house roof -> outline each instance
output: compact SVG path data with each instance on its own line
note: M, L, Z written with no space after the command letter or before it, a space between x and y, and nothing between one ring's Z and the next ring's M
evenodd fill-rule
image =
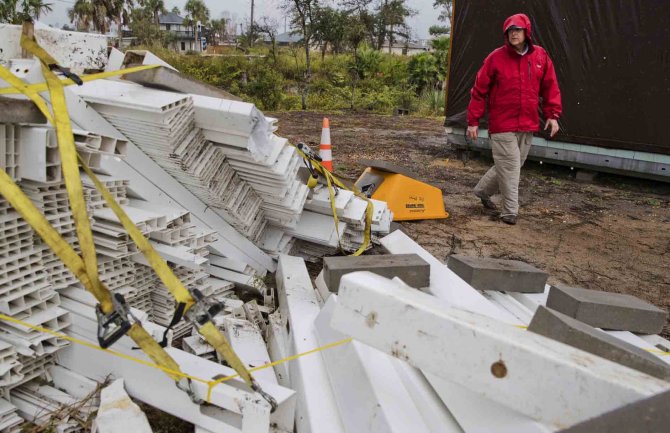
M300 42L302 40L302 36L299 34L294 34L291 32L285 32L287 33L282 33L277 35L276 38L276 42L279 43L286 43L291 44ZM269 37L268 40L269 42Z
M159 23L162 24L182 24L184 20L184 18L175 13L171 12L170 12L166 14L161 14L159 17Z
M401 41L394 41L393 48L399 48L404 49L404 48L420 50L429 51L429 46L421 43L415 42L409 41L411 42ZM389 45L388 41L382 46L388 50Z
M420 49L428 51L430 47L423 44L414 42L409 42L407 45L408 48L415 49ZM405 47L405 43L400 46Z

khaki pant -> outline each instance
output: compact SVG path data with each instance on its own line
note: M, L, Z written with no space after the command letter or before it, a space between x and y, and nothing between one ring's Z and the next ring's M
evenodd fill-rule
M526 159L531 146L533 134L529 132L510 132L504 133L491 134L490 138L494 160L494 164L481 179L474 190L476 196L486 199L500 191L502 197L502 207L501 216L518 214L518 191L520 176L520 171Z

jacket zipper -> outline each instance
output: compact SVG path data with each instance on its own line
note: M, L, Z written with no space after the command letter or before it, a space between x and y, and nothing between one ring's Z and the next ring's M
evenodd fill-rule
M520 119L522 114L523 108L523 87L522 72L521 65L522 61L520 58L519 63L519 71L520 83L519 87L520 95L520 101L518 114L517 119L517 132L520 131Z

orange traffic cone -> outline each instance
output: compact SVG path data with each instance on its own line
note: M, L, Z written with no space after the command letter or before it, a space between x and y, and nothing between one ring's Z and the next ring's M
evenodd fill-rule
M322 160L321 165L331 172L333 171L332 158L332 147L330 137L329 119L324 117L323 122L322 131L319 154Z

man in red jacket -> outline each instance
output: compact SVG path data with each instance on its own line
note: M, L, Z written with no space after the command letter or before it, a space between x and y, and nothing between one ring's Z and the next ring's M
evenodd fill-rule
M477 139L479 120L484 114L488 98L489 131L494 161L494 166L484 175L475 188L475 194L487 209L497 209L490 197L500 190L502 197L502 209L500 217L506 224L516 224L518 211L518 191L520 172L530 149L533 133L539 130L538 107L541 103L543 115L546 120L545 130L549 129L551 138L559 131L558 120L562 110L561 97L553 64L549 56L543 48L533 43L530 19L524 14L516 14L506 20L503 26L505 45L495 50L486 58L482 67L478 72L471 94L467 117L468 123L467 135L472 139Z

